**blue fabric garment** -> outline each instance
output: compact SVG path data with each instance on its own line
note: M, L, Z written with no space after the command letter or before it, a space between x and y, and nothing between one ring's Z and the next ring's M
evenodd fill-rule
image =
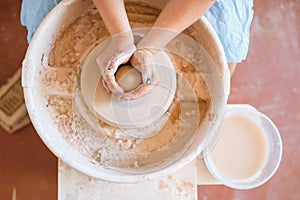
M205 16L211 24L216 31L224 48L225 54L228 62L240 62L245 59L248 51L249 42L250 26L252 21L253 15L253 0L217 0L214 4L205 14ZM34 33L43 19L61 0L22 0L21 17L21 21L22 25L26 26L28 30L28 34L27 39L29 43Z
M252 21L253 15L253 0L217 0L214 4L205 14L205 16L211 24L215 30L218 35L224 49L226 57L228 62L240 62L245 59L248 51L250 32L250 26Z
M61 0L24 0L22 1L21 12L21 16L20 14L21 20L21 24L27 27L28 32L27 39L29 43L34 33L44 18Z

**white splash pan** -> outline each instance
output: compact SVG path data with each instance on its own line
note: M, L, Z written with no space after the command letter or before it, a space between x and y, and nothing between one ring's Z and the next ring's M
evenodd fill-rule
M212 102L206 116L195 134L194 140L187 150L182 155L182 156L173 163L158 170L143 174L131 173L107 169L103 166L95 165L88 159L71 147L56 128L53 120L47 111L46 104L46 100L43 95L42 78L40 74L43 70L44 55L48 55L56 39L64 29L83 13L93 5L90 1L84 0L64 0L54 9L49 14L43 21L36 32L28 48L23 64L22 85L24 89L25 100L29 115L36 130L43 141L52 152L59 158L74 168L90 176L113 182L131 183L154 179L169 174L178 170L193 160L201 153L204 148L217 134L223 119L225 107L229 93L230 83L230 78L224 52L220 42L215 32L207 20L203 17L190 27L196 40L203 46L209 55L217 69L219 76L213 79L209 79L203 74L208 86ZM143 3L162 9L165 3L156 1L152 2L150 1L143 1ZM138 1L125 1L128 2L140 2ZM202 133L206 133L204 138Z

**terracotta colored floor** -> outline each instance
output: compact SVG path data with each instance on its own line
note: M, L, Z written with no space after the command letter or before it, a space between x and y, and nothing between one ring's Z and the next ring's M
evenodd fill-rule
M247 61L239 65L232 79L232 88L229 103L240 103L251 104L266 114L273 120L280 130L284 146L283 159L278 171L271 180L264 185L256 189L245 191L234 190L223 186L198 186L198 199L252 199L267 199L274 200L289 199L300 199L300 149L298 145L300 141L300 25L300 0L270 0L260 1L256 0L254 5L255 15L251 29L251 43ZM18 199L56 199L57 193L57 159L43 144L31 125L12 135L7 134L4 130L0 129L0 199L11 199L14 188ZM0 54L1 61L0 80L0 85L20 67L27 46L26 37L26 30L19 24L20 0L0 0L0 39L1 43Z

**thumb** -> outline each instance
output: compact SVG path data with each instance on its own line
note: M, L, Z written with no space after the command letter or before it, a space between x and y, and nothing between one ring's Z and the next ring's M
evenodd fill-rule
M151 51L144 49L138 49L134 54L132 59L131 60L131 65L141 72L142 76L143 83L150 84L152 81L152 76L154 68L153 57L153 55Z

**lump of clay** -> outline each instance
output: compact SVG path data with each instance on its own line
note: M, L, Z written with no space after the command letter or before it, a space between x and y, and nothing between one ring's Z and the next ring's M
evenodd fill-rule
M137 88L142 82L142 77L140 72L135 69L130 65L122 65L117 71L115 76L116 78L116 82L123 88L125 92L128 92L133 90Z

